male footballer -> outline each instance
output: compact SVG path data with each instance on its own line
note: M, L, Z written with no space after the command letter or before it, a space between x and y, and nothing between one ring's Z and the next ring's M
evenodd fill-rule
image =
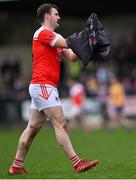
M55 131L56 138L58 143L65 153L71 162L74 171L78 173L90 169L94 167L98 164L99 160L82 160L76 153L72 145L67 132L66 131L66 122L64 118L63 112L57 89L57 85L59 81L60 71L60 56L64 56L73 61L77 60L77 56L73 52L68 46L66 40L59 34L53 31L59 26L60 17L57 6L53 4L44 4L39 7L37 11L37 15L39 19L41 27L34 33L32 45L32 79L29 87L29 91L31 98L30 116L28 124L26 128L20 137L16 154L12 164L8 172L10 175L19 174L28 174L27 170L24 168L23 163L34 137L39 131L43 125L47 116L50 119Z

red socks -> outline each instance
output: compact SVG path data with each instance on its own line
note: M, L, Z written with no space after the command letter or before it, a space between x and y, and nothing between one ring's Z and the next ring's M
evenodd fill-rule
M12 166L13 167L17 168L21 168L23 165L23 161L22 160L14 159Z
M72 163L73 167L74 167L82 160L76 155L74 156L70 159Z

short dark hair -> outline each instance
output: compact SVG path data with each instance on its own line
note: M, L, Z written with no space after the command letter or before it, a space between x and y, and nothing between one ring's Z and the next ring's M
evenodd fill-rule
M46 13L50 14L51 8L56 8L54 9L58 10L58 7L54 4L49 3L47 4L43 4L38 7L37 12L37 16L40 23L44 21L44 14Z

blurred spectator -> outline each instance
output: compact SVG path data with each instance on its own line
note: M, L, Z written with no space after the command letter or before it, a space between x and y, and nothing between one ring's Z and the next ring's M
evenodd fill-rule
M110 69L107 65L106 63L102 63L104 64L99 64L99 65L96 70L96 78L99 84L100 83L108 84L109 78L111 74L111 70Z
M15 55L11 57L12 67L12 71L14 79L19 78L17 77L21 76L21 65L19 60L19 56Z
M6 57L6 58L3 62L1 66L1 75L2 83L6 86L10 88L13 88L13 83L14 79L13 78L12 67L9 61L8 57Z
M3 63L1 65L1 77L2 81L5 85L10 87L13 88L13 85L16 78L21 75L21 69L19 59L19 57L14 55L15 56L11 56L9 59L9 57L5 57L5 59L3 59Z
M19 77L15 80L14 85L14 89L16 97L16 100L21 101L23 101L29 98L28 91L28 84L26 79L22 77Z
M90 77L91 73L90 72L89 73L87 69L83 68L80 69L80 74L77 76L75 77L78 77L79 82L84 85L85 89L86 87L86 82L89 77Z
M29 98L27 92L27 81L21 77L21 69L19 61L18 56L12 56L9 58L10 57L6 57L1 65L1 74L0 93L0 120L1 124L5 125L5 127L6 127L17 124L22 119L21 114L22 114L21 109L21 105L24 100Z
M68 90L67 83L66 82L69 76L69 68L67 62L63 57L61 60L60 66L61 70L60 75L60 80L58 86L59 95L63 98L67 97L68 95Z
M86 131L85 122L85 113L84 115L85 100L86 96L84 86L80 83L78 82L76 78L71 78L68 80L69 92L69 97L71 102L71 106L69 110L69 115L71 116L69 116L67 128L68 132L70 132L80 124L81 128L85 131Z
M134 94L136 94L136 80L135 78L133 84L134 90Z
M28 85L27 80L22 77L18 77L15 81L14 84L14 86L15 98L16 96L15 101L16 107L19 117L20 120L22 120L22 103L30 98L29 96L28 89Z
M108 110L109 122L108 127L110 131L114 131L119 125L120 124L124 127L128 129L132 128L132 126L131 121L127 119L127 118L124 114L123 109L124 111L125 99L125 93L123 85L121 84L117 78L113 75L110 79L109 93L108 104Z
M101 107L101 113L103 117L103 119L104 121L103 120L105 127L107 124L108 117L107 112L107 107L108 93L108 86L103 83L98 83L98 100L100 101Z
M86 80L87 95L87 96L92 97L96 97L98 94L98 86L96 80L97 79L93 76L89 76Z
M131 80L131 79L126 77L126 79L125 77L122 81L126 95L133 95L135 93L133 84Z
M116 58L118 63L124 63L124 60L125 62L130 52L130 45L128 41L123 37L119 40L119 41L117 45L115 46L117 47L114 47L115 58Z

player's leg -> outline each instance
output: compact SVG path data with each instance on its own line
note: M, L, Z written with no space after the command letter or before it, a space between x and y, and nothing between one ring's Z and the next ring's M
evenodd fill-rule
M18 149L16 154L16 158L22 160L24 160L27 152L29 149L30 145L32 142L32 141L35 136L40 130L43 125L44 121L46 118L44 114L35 109L31 109L30 112L30 118L28 124L26 128L22 134L19 141Z
M73 147L68 135L67 131L66 130L66 121L65 121L61 105L56 107L48 108L49 109L44 109L45 114L51 119L53 126L54 127L57 141L60 146L64 151L71 161L75 171L77 172L81 172L86 170L92 168L98 164L98 160L88 161L81 160L76 154Z
M15 158L11 167L9 170L9 174L27 173L23 167L23 162L25 159L26 155L33 140L33 139L37 133L38 133L42 126L44 122L45 117L46 118L44 114L35 109L31 109L30 112L30 116L28 124L26 128L23 132L19 140L18 146Z
M56 106L58 107L55 107L44 109L45 114L50 118L52 123L55 130L55 133L58 144L60 145L69 157L70 158L74 156L76 154L73 148L68 135L65 129L66 127L66 121L64 119L63 112L61 106Z

